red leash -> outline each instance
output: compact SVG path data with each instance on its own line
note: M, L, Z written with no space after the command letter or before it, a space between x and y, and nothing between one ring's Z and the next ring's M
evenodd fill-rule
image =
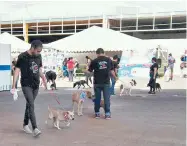
M58 99L57 94L56 96L52 90L51 90L50 94L51 94L59 105L61 105L60 101Z

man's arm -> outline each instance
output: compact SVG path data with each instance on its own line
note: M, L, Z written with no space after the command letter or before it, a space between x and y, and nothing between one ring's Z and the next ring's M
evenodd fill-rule
M117 75L116 77L115 68L116 70L115 63L114 65L111 59L110 58L109 63L110 71L112 75L115 79L116 81L117 79Z
M43 67L42 60L42 56L40 54L40 58L39 71L39 75L42 79L42 81L44 85L45 89L47 89L47 83L44 75L42 71L42 65Z
M154 70L154 74L153 79L156 79L157 69L155 66Z
M47 89L47 84L46 79L42 71L42 67L40 67L39 72L39 74L41 78L44 85L45 89Z
M115 79L116 81L118 79L116 75L114 70L111 70L111 73L112 75Z
M13 76L13 80L12 89L15 89L16 82L18 78L20 71L20 69L19 68L15 68L15 70Z

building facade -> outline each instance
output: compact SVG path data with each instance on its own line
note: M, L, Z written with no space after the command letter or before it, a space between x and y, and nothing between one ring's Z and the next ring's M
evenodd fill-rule
M76 17L72 17L66 18L66 17L31 20L20 20L0 21L0 34L6 32L21 38L25 40L26 42L30 42L33 38L38 38L43 39L44 42L48 43L56 40L76 33L95 25L98 26L111 29L143 39L155 39L160 38L158 39L179 38L186 38L186 11L179 11L175 12L167 12L140 14L132 15L128 14L124 15L106 15L98 16Z

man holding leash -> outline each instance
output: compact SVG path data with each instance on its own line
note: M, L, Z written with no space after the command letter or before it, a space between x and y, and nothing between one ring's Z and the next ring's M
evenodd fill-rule
M31 48L27 51L22 53L18 56L18 58L15 71L14 73L12 89L13 94L16 92L15 89L16 82L19 74L21 71L21 82L22 90L26 100L26 106L24 119L23 124L23 129L25 132L30 134L33 133L33 136L37 136L41 134L41 132L42 131L38 130L35 116L34 107L34 101L38 93L40 80L40 76L42 79L45 87L46 89L46 84L45 77L42 72L42 59L40 53L41 52L43 47L42 42L38 40L34 40L31 44ZM28 125L29 124L29 120L31 121L33 132L30 129Z
M95 118L99 118L100 116L100 108L101 96L101 92L103 92L104 101L105 105L105 119L109 119L111 118L110 105L110 76L112 74L116 80L117 78L115 75L113 68L112 60L108 57L105 56L104 51L102 48L98 48L96 52L97 58L91 61L91 63L88 70L90 72L94 71L94 84L95 100L95 108L94 106L95 112Z

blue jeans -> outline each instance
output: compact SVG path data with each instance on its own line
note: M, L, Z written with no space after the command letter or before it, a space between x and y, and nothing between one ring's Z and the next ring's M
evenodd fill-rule
M94 106L95 113L99 113L100 111L101 93L103 92L104 102L105 106L104 110L105 108L105 115L110 115L110 85L108 84L103 84L101 85L94 85L95 99L95 108Z
M69 81L72 82L73 82L73 76L74 70L69 70L68 73L69 77Z
M114 77L111 77L111 80L112 84L110 90L111 95L114 95L114 90L115 84L116 82Z

